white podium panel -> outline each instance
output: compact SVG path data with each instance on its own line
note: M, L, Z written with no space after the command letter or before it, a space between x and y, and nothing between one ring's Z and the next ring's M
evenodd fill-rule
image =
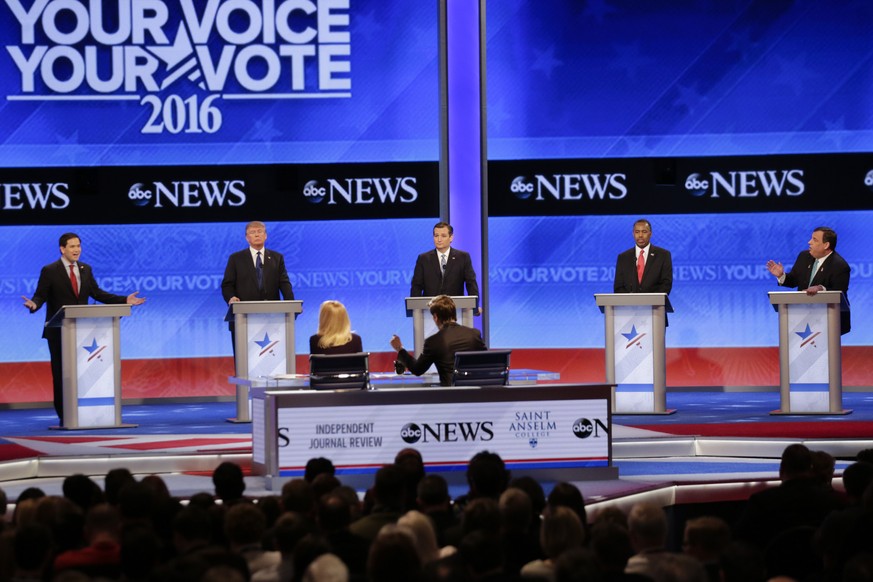
M288 301L241 301L230 304L225 319L234 323L235 361L235 377L247 378L272 377L278 375L296 373L295 324L296 315L302 312L302 300L290 300ZM236 384L236 418L227 419L231 422L251 422L252 415L250 397L248 387L243 384Z
M606 381L614 387L612 412L616 414L670 414L676 411L666 409L666 354L665 345L666 313L673 311L667 295L663 293L614 294L595 294L596 303L604 314L605 335Z
M800 292L769 292L770 302L779 314L780 394L780 408L771 414L847 414L852 411L842 409L840 311L846 301L840 291L826 291L811 295Z

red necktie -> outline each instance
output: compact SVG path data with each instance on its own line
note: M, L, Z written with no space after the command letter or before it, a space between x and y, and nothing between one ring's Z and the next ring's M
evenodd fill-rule
M644 252L642 251L638 254L637 266L638 282L641 283L645 266L644 257Z
M72 263L70 266L70 279L73 291L78 299L79 292L78 281L75 274L75 267Z

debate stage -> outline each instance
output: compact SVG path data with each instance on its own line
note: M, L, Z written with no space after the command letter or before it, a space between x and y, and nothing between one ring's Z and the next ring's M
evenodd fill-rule
M838 459L837 474L852 461L859 450L873 447L873 391L861 390L848 391L843 394L844 407L854 410L851 415L771 416L769 412L778 408L779 398L775 390L739 389L728 391L668 391L667 404L677 412L671 415L613 416L613 463L619 470L618 480L598 481L574 480L580 487L593 513L609 505L627 506L645 496L665 505L739 500L778 477L779 456L786 445L800 441L814 450L826 450ZM126 405L123 410L123 421L139 425L135 428L86 430L62 433L47 429L56 419L51 409L9 409L0 411L0 485L12 501L26 487L37 486L49 494L60 494L63 477L76 473L89 474L102 486L102 476L113 467L129 467L136 475L157 474L164 478L174 495L184 498L200 491L213 491L210 475L215 466L225 460L236 462L248 470L251 464L251 424L231 424L223 420L234 415L234 402L174 402L158 404ZM247 495L259 496L277 493L266 488L263 477L247 476ZM454 495L464 491L462 472L450 478Z

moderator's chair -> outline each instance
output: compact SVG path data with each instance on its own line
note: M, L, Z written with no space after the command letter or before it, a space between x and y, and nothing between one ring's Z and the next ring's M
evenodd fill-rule
M504 386L509 384L509 374L511 350L486 350L484 351L474 351L456 352L454 365L453 380L452 384L456 386Z
M314 390L352 390L356 389L363 390L368 388L370 383L369 366L369 353L364 352L349 354L338 354L334 355L316 354L310 355L310 388Z

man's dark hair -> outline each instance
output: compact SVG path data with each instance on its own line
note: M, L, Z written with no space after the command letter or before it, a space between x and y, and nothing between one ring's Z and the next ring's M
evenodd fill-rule
M873 480L873 464L865 461L858 461L848 466L843 472L843 483L847 494L854 499L860 500L864 492Z
M812 456L810 451L804 444L795 443L786 447L782 455L780 465L780 477L787 478L809 475L812 469Z
M322 473L327 473L330 475L335 475L335 466L329 459L322 457L316 457L308 460L305 467L304 478L307 481L311 483L315 478L317 476Z
M649 231L652 231L652 227L650 221L644 218L640 218L634 222L634 227L638 224L644 224L648 227Z
M221 463L214 471L212 475L212 479L216 495L225 502L237 500L241 498L246 487L244 482L242 469L237 464L225 461Z
M59 247L66 247L69 240L75 238L81 240L81 238L76 233L68 232L61 235L59 239Z
M449 235L453 235L453 228L449 223L444 221L440 221L434 225L433 230L435 230L439 228L447 228L449 233Z
M447 482L444 477L435 474L431 474L425 476L419 483L417 489L417 498L424 507L430 506L439 505L450 501L448 486Z
M351 521L351 509L349 503L343 496L333 493L329 493L322 498L318 508L318 523L324 533L329 533L341 530L348 526Z
M137 481L128 468L115 468L108 471L104 479L104 486L106 501L113 505L117 505L121 489L128 484Z
M440 295L435 297L430 301L429 306L430 313L435 317L439 323L445 323L457 320L456 319L456 306L452 298L446 295Z
M508 481L508 473L501 457L496 453L488 451L481 451L473 456L468 465L466 476L472 494L476 497L489 497L496 500L505 489Z
M382 506L392 508L402 508L404 504L404 499L405 487L403 474L399 468L395 465L385 465L376 472L373 487L373 492L375 497L376 503Z
M822 243L830 243L829 249L833 252L836 248L837 242L837 234L832 228L825 226L820 226L815 228L813 232L822 232Z
M62 485L62 490L64 497L71 500L84 511L86 511L96 504L101 503L104 499L103 492L97 483L87 476L83 474L74 474L65 478Z

